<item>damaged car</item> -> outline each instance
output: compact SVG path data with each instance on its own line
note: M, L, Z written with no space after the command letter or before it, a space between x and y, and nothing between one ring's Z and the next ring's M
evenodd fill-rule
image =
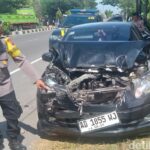
M87 137L128 137L149 134L150 130L150 51L150 43L148 39L142 37L140 32L132 23L118 22L105 22L100 23L91 23L72 27L66 34L60 43L58 49L54 49L43 55L43 60L49 61L49 63L42 76L43 81L49 86L50 90L38 90L37 94L38 128L41 137L45 135L63 135Z

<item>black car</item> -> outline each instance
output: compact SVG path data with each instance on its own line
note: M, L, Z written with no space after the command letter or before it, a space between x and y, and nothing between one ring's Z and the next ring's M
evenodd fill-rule
M150 128L150 66L150 42L142 37L140 32L132 23L118 22L104 22L102 23L94 23L76 26L72 27L66 34L63 39L59 44L59 48L43 55L43 59L50 62L42 76L43 81L51 88L47 91L43 90L38 90L37 94L38 122L38 128L40 135L48 135L59 134L86 137L125 137L149 134Z
M109 18L107 21L111 22L120 21L124 21L123 16L118 14L116 15L115 15Z
M103 21L102 17L103 16L99 15L99 11L95 9L72 9L70 10L71 14L65 17L58 27L59 28L54 29L51 34L49 40L49 49L57 48L58 44L58 40L59 42L63 37L67 31L67 30L73 26L81 24L97 22Z

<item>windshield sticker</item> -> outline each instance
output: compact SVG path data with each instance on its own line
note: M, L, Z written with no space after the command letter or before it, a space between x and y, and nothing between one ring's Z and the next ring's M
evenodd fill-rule
M87 35L83 36L74 36L74 39L77 39L75 40L80 39L93 39L93 35Z

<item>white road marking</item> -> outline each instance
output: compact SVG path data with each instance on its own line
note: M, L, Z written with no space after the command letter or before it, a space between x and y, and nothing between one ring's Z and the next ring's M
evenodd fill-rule
M16 69L14 71L10 72L10 75L14 74L19 71L20 71L20 68Z
M18 68L10 72L10 75L14 74L19 71L20 71L20 68ZM31 62L31 64L34 64L39 61L43 59L41 57Z
M41 57L31 62L31 64L33 64L43 59Z

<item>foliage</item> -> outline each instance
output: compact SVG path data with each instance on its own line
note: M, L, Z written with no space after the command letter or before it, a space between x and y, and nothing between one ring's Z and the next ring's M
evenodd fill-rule
M101 3L105 5L109 5L116 6L119 4L119 0L102 0L102 2Z
M28 0L0 0L0 13L3 13L14 12L16 9L21 8L25 6L26 6L26 5L28 2Z
M32 5L35 11L38 18L41 18L42 16L42 9L41 11L42 7L41 9L41 4L40 0L32 0Z
M5 22L4 22L2 26L4 36L5 35L9 35L10 34L10 30L11 26L9 23Z
M81 3L82 7L85 8L95 8L96 4L94 0L83 0L78 3Z
M15 13L16 9L27 7L33 7L35 10L38 18L40 18L42 16L41 5L40 0L0 0L0 7L1 5L0 9L0 13Z
M60 9L58 8L57 12L56 13L56 19L61 19L63 15Z
M48 16L49 20L53 20L57 17L58 17L58 10L59 8L62 13L63 14L69 10L69 9L76 8L95 8L96 4L95 0L81 0L83 1L75 0L0 0L0 13L13 13L17 10L15 9L26 7L31 7L31 5L35 9L37 17L41 19L42 21L42 16ZM57 11L57 15L56 14Z
M102 0L102 2L100 3L107 5L105 4L109 4L113 6L117 6L121 8L122 8L123 11L126 16L131 16L131 13L136 11L136 0ZM141 5L138 7L141 7L141 13L147 23L147 25L149 25L150 27L150 22L149 24L150 18L150 0L141 0Z
M136 7L135 9L135 0L102 0L102 2L101 3L105 5L109 5L116 6L120 7L124 13L127 17L130 16L133 11L135 11Z
M62 14L63 14L69 10L69 9L76 8L95 8L96 4L95 0L81 0L83 1L75 0L41 0L42 11L44 12L41 12L45 15L48 15L49 16L49 20L51 21L55 19L56 17L56 13L59 7L60 11L61 9Z
M70 10L69 10L65 12L66 15L70 15L71 14Z
M106 17L108 18L112 16L113 12L110 10L106 10L105 13Z

